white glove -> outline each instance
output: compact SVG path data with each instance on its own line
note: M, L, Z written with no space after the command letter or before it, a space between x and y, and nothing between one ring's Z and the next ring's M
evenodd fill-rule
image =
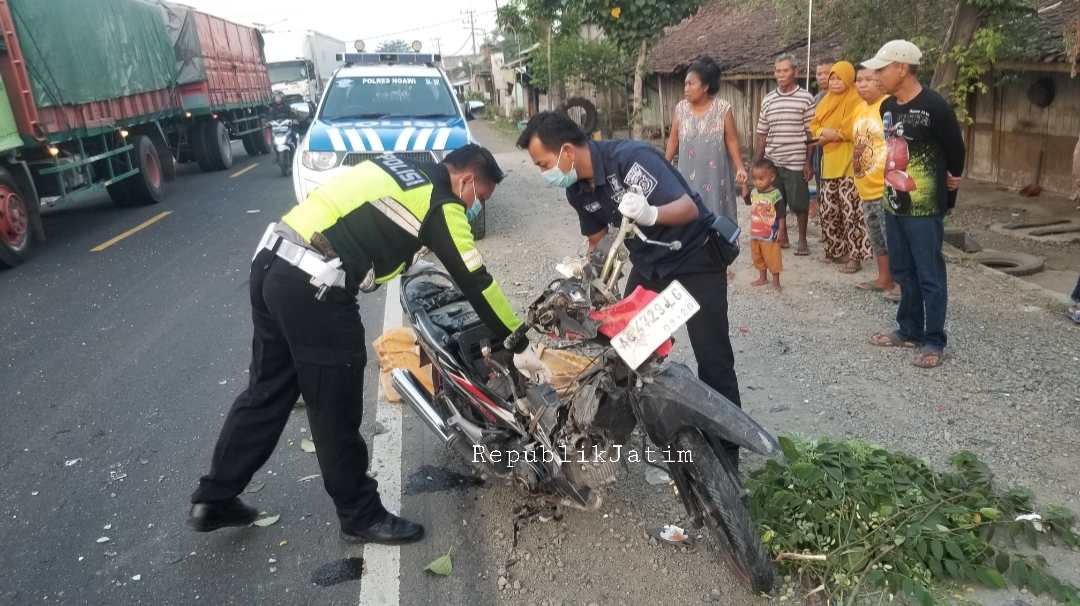
M541 360L530 345L524 352L514 354L513 362L516 368L531 381L538 384L543 383L550 383L553 379L553 374L549 366Z
M624 216L643 226L651 226L655 224L658 216L658 208L649 205L647 198L643 194L636 191L629 191L623 194L618 207L619 212Z
M430 262L422 260L418 260L401 274L404 277L412 277L431 269L435 268L434 264Z

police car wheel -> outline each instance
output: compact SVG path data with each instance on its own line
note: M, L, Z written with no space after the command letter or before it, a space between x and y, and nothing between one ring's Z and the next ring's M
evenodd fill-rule
M470 224L474 240L483 240L486 236L486 205L483 205L480 211Z

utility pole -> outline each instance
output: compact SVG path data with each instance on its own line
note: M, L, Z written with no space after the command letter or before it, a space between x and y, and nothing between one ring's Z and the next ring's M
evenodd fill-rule
M429 39L430 42L434 43L437 49L438 54L442 55L441 46L441 38L439 37L434 37Z
M460 14L468 16L468 26L467 28L470 32L470 37L472 48L472 59L475 59L477 55L475 36L474 10L470 8L468 11L460 11ZM470 60L468 64L469 78L470 82L469 86L472 87L473 73L472 60Z

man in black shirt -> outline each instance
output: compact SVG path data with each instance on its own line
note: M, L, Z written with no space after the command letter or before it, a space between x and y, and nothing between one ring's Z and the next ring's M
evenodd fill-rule
M633 266L624 291L629 295L638 285L659 293L677 279L700 305L700 309L686 324L701 380L741 408L741 403L728 327L726 268L711 240L713 217L676 169L653 147L643 142L626 140L589 141L576 123L564 114L543 111L530 120L516 144L527 151L551 186L565 188L567 199L578 215L581 231L593 248L607 233L610 226L618 226L623 215L634 220L648 239L665 242L679 241L682 245L678 251L632 239L625 240ZM723 446L733 467L738 468L738 445L724 441ZM643 194L629 191L635 185Z
M965 148L955 111L939 94L919 83L916 72L922 53L913 43L895 39L883 46L875 57L864 62L864 66L877 70L883 91L891 95L879 106L885 131L887 156L884 169L885 191L885 222L890 271L901 286L901 299L897 314L898 330L888 333L875 334L871 341L878 346L921 347L913 365L925 368L937 367L942 363L947 340L944 328L947 304L947 273L943 255L944 217L955 204L959 176L964 168Z

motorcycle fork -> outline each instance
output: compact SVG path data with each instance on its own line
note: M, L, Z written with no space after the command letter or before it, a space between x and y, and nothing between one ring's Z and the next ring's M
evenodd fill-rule
M681 501L694 528L699 529L703 527L704 523L704 514L700 509L694 497L694 493L686 475L685 463L668 463L669 473L673 483L673 489L677 498Z

